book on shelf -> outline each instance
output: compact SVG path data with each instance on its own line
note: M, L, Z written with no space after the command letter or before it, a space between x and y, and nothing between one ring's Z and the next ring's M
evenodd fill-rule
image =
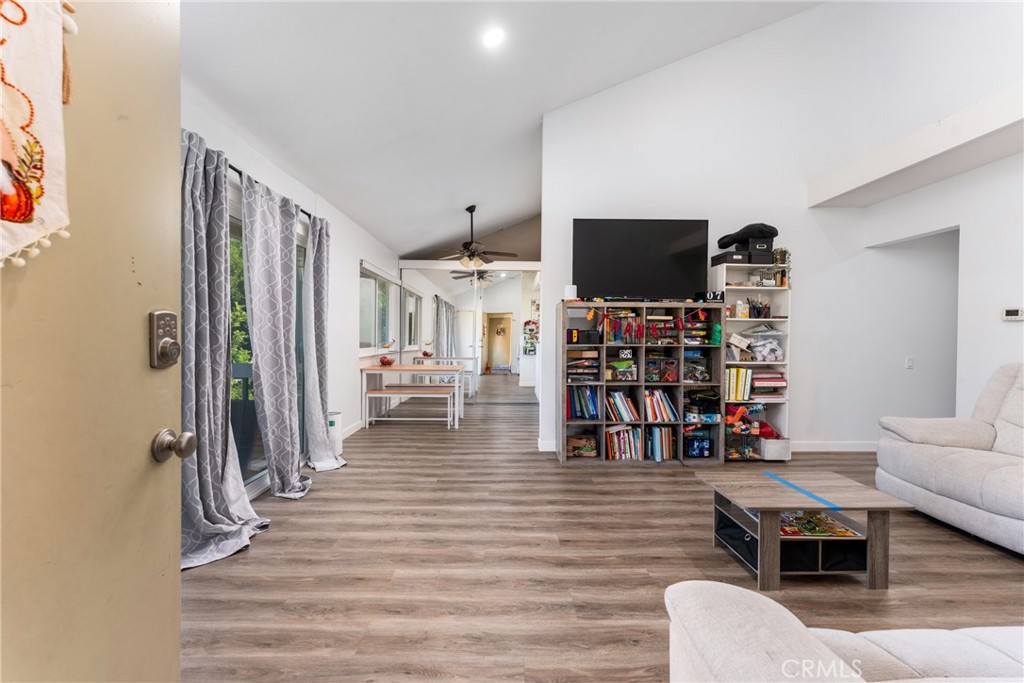
M608 408L608 417L609 421L620 421L624 422L635 421L640 421L640 417L632 398L627 396L621 391L609 391L606 395L606 401Z
M673 458L675 450L675 437L674 430L670 427L647 427L647 438L645 444L645 459L657 462L662 462Z
M726 386L726 400L736 402L763 399L784 399L785 395L780 390L787 387L788 383L784 375L779 371L757 369L742 367L731 367L727 369Z
M662 389L644 389L644 397L646 420L649 422L679 422L679 417L678 412L666 392Z
M566 417L570 420L595 420L599 419L596 394L596 387L588 386L572 386L567 388Z
M610 309L606 312L605 327L605 338L608 344L636 344L640 343L642 324L636 311L629 309Z
M569 359L599 359L599 352L596 350L592 350L572 349L566 351L566 357Z
M643 460L642 439L642 431L640 427L625 425L608 426L605 431L607 460Z

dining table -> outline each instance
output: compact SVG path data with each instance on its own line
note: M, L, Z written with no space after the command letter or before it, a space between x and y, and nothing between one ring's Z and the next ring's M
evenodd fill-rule
M360 366L361 378L361 415L364 428L369 427L369 418L366 407L366 399L368 388L368 379L369 375L405 374L442 379L450 377L455 388L456 402L454 428L459 429L459 420L464 410L464 401L462 379L462 374L467 366L460 364L402 364L382 365L378 364Z
M477 358L474 356L418 356L413 359L413 364L456 364L469 365L463 373L468 380L466 387L469 396L475 396L477 392Z

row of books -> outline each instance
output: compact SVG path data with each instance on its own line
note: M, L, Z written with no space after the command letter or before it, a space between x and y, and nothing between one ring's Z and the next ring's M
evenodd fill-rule
M606 456L608 460L643 460L642 437L642 429L638 427L633 427L626 425L619 425L605 429L606 449Z
M679 414L666 392L661 389L645 389L644 393L645 415L648 422L679 422Z
M774 370L739 367L732 367L727 369L726 384L726 401L732 401L769 400L774 397L781 398L787 385L787 380L781 372Z
M657 462L662 462L673 458L675 451L675 436L673 428L667 427L649 427L645 444L645 459Z
M608 410L608 419L611 421L640 421L640 417L636 407L631 397L626 396L624 392L620 391L609 391L606 395L606 402Z
M567 419L574 420L580 419L593 420L599 419L596 387L590 386L569 386L567 390L566 415Z

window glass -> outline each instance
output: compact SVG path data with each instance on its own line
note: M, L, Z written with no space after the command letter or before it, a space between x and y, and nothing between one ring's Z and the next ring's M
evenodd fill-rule
M422 301L421 297L415 294L407 292L405 300L405 324L406 335L405 346L418 346L420 342L421 313Z
M360 272L360 348L380 349L389 342L390 288L390 282L366 272Z

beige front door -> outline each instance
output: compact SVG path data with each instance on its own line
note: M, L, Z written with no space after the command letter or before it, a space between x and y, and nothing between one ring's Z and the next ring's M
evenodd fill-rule
M66 39L72 68L73 102L65 111L72 239L60 240L24 268L5 267L2 272L2 369L0 453L0 678L4 681L173 681L179 678L180 626L180 461L157 464L149 455L150 439L165 426L180 432L180 366L154 371L148 364L147 313L158 308L180 312L180 170L179 22L177 2L77 2L79 35Z

